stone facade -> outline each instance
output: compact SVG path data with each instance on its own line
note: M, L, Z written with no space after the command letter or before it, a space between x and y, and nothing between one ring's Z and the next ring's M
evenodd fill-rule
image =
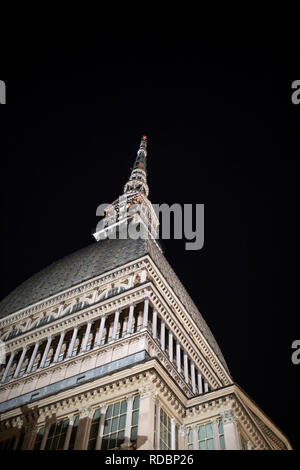
M232 379L224 358L208 326L154 240L101 240L86 251L81 251L30 280L0 304L0 338L5 344L6 360L0 370L0 449L139 449L215 450L292 449L287 438L241 389ZM145 140L133 173L134 182L124 186L129 190L138 186L138 177L145 163ZM142 196L147 198L148 190L144 176ZM57 265L58 278L54 278ZM70 268L75 272L70 277Z

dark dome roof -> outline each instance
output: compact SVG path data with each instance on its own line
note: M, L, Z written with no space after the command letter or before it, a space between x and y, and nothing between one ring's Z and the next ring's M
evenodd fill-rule
M179 279L164 256L152 240L133 240L129 238L124 240L114 240L108 239L96 242L53 263L21 284L5 298L0 303L0 318L4 317L19 310L50 297L63 291L143 256L149 254L176 294L185 306L224 366L228 369L226 363L218 345L208 326Z

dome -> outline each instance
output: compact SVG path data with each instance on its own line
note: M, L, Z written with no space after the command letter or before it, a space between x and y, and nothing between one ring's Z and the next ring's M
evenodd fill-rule
M152 240L134 240L129 238L122 240L107 239L96 242L65 257L53 263L21 284L0 302L0 319L13 313L82 283L148 254L154 262L202 332L212 348L228 371L226 363L219 347L206 322L163 254Z

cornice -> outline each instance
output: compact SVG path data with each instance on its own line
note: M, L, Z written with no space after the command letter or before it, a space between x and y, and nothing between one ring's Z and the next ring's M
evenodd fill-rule
M38 341L42 341L51 336L58 334L62 331L69 329L91 320L95 320L104 315L112 313L118 309L123 309L128 307L128 305L138 303L150 294L150 283L147 282L127 290L111 298L102 300L86 307L78 312L75 312L65 316L60 317L50 323L32 330L24 331L24 333L6 342L5 341L6 351L8 353L14 350L35 342Z
M146 255L147 261L146 266L150 274L157 284L157 291L166 299L171 303L169 307L173 314L175 314L180 323L186 326L186 327L194 337L196 343L199 342L203 351L203 356L208 358L211 364L218 372L224 382L222 385L233 382L230 376L215 353L197 324L187 310L184 304L180 300L150 256Z
M4 328L12 324L26 319L32 315L47 310L51 307L58 306L63 302L77 296L100 287L121 277L134 273L141 268L145 257L144 256L112 270L76 285L72 288L69 288L33 304L28 307L19 310L0 319L0 329Z

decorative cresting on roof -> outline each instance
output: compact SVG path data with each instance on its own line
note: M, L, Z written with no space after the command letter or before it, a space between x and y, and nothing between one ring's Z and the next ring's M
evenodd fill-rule
M124 188L124 194L135 192L139 192L143 194L148 198L149 193L149 189L147 183L146 161L147 153L147 137L143 136L140 142L140 145L130 177Z

